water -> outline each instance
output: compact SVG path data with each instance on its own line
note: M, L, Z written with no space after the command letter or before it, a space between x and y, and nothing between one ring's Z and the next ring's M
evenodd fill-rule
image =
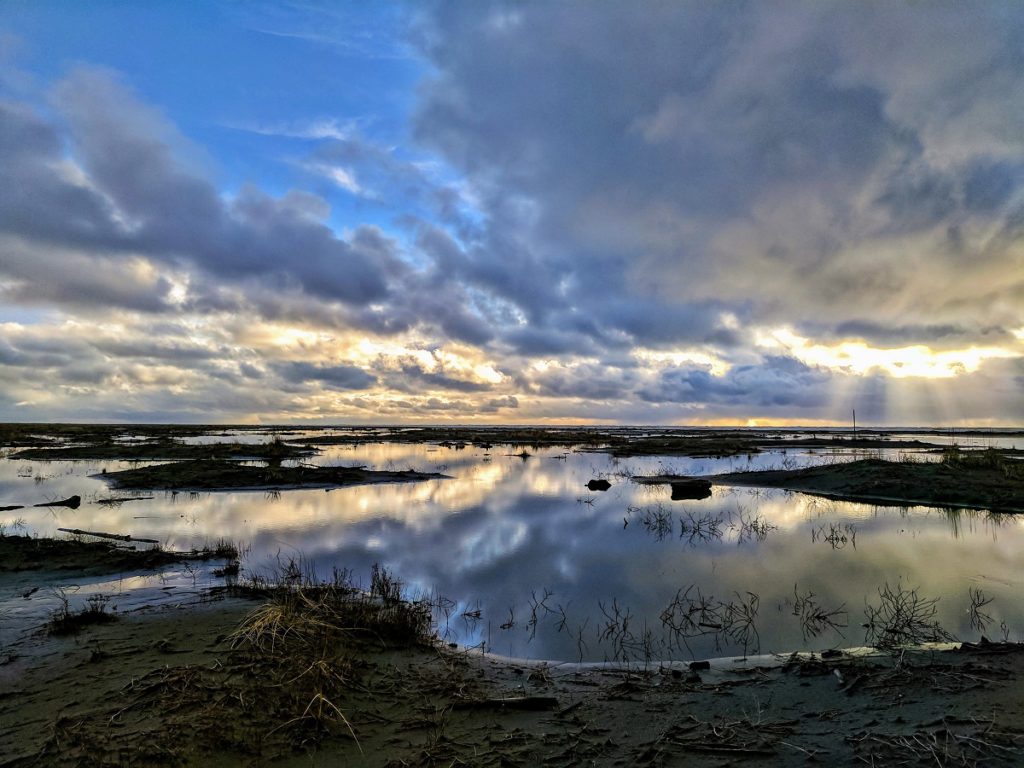
M159 492L149 499L109 506L98 502L114 496L98 474L136 465L117 461L53 462L0 460L0 504L33 504L77 494L84 500L80 509L30 508L0 514L0 523L39 535L55 535L60 527L133 534L186 550L226 538L244 546L243 574L271 573L282 562L295 557L327 577L334 568L348 568L366 584L372 563L383 564L403 580L410 595L431 595L438 603L439 629L448 640L514 656L560 660L676 659L862 645L865 603L879 604L877 589L889 583L938 599L936 620L963 639L978 639L968 620L969 588L980 588L991 598L989 636L1001 637L1000 622L1015 640L1024 626L1019 594L1024 532L1021 519L976 512L879 508L772 490L716 487L710 499L671 502L669 487L630 483L629 476L668 473L701 474L773 467L794 467L852 458L847 452L790 450L724 459L647 457L617 460L603 454L543 448L524 460L510 447L452 449L435 445L370 443L327 448L312 462L444 472L452 479L323 490L178 494ZM60 583L76 601L96 592L111 594L119 609L193 599L215 583L214 563L172 567L156 573ZM20 594L33 583L28 573L0 598L0 645L16 634L2 628L38 625L58 599L44 591L25 601ZM712 625L731 615L733 634L705 626L705 636L683 638L667 629L662 618L675 623L700 594L712 610ZM810 596L814 605L837 614L814 636L793 612L797 598ZM601 475L614 484L606 493L590 493L585 482ZM855 455L902 455L896 449ZM757 609L750 622L736 618Z

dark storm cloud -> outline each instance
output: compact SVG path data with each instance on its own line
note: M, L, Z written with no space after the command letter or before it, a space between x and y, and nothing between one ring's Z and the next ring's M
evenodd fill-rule
M294 383L318 382L328 387L346 390L368 388L376 384L376 378L355 366L340 365L330 366L323 366L305 362L288 362L271 365L285 380Z
M519 400L514 396L506 396L498 398L492 398L486 401L482 407L483 412L495 412L504 409L515 409L519 407Z
M916 173L911 169L901 169L888 180L882 193L876 198L875 203L885 208L896 226L902 231L915 231L932 226L949 219L958 209L956 182L955 175L934 172L924 169Z
M655 384L642 388L639 392L641 399L656 402L707 403L753 407L784 407L783 409L803 409L819 407L828 404L830 378L829 374L809 367L792 358L770 356L762 364L735 366L723 376L714 376L704 368L684 367L662 370Z
M0 164L4 169L5 182L0 189L0 226L6 232L30 239L40 239L50 244L81 246L98 246L111 245L114 239L110 235L111 207L95 192L62 176L57 170L62 159L62 141L56 130L35 111L24 104L0 102Z
M263 378L263 371L256 367L248 363L243 362L239 364L239 371L242 376L248 379L256 380Z
M727 346L733 346L736 342L735 334L717 327L719 313L727 307L719 303L708 301L696 302L692 304L675 304L649 299L612 298L603 303L601 319L607 326L625 331L635 338L654 346L684 342L706 341L713 338Z
M104 354L119 358L137 358L187 363L214 359L225 355L227 350L210 348L196 344L170 343L161 340L109 338L92 341L90 345Z
M543 396L579 398L590 400L617 400L630 398L639 379L635 372L602 364L587 363L567 368L555 367L533 375L529 378L527 385L534 392Z
M401 365L400 370L386 374L384 378L385 383L392 389L404 392L415 392L435 390L439 389L469 393L474 392L484 392L492 389L493 385L486 382L471 380L450 375L442 371L427 371L414 362L406 362Z
M559 330L524 326L511 329L502 335L502 341L508 344L518 354L530 357L534 356L565 355L588 355L597 351L592 339L578 334L566 333Z
M483 345L491 340L493 333L488 322L475 311L463 287L451 283L434 286L427 280L415 275L402 284L402 297L389 306L388 313L403 319L409 327L421 323L433 328L445 337L475 345Z
M487 223L476 241L433 249L454 275L514 303L529 320L530 334L543 341L560 311L572 308L611 334L619 330L640 343L653 345L703 341L732 345L742 339L716 327L716 311L731 310L755 323L810 323L825 310L839 323L857 320L870 307L904 328L959 324L970 330L1012 322L1020 282L1012 245L993 246L986 234L1011 220L1006 205L1024 186L1018 162L1024 139L1006 129L1009 105L1024 97L1024 70L1020 60L1024 14L1007 6L878 7L851 9L831 5L651 2L640 11L626 4L477 3L436 5L419 27L421 46L436 68L420 106L416 134L470 176L479 192ZM1002 265L1007 282L953 280L974 270L982 247L990 261Z
M926 344L933 349L968 346L973 341L994 345L1012 343L1013 337L1006 328L994 327L970 328L960 325L884 325L866 320L850 320L831 327L809 325L809 330L816 337L863 340L872 345L884 347L902 346L916 344Z

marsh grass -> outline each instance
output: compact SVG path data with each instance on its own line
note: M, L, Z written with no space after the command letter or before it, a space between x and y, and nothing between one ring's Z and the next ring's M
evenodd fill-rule
M88 626L115 621L118 616L107 611L110 596L99 594L90 596L81 610L75 611L71 609L69 599L65 590L57 589L53 592L59 602L59 606L52 614L46 625L46 630L49 634L61 636L73 634Z
M282 566L278 580L258 579L239 589L260 592L269 600L249 615L232 636L233 646L247 644L260 650L274 652L280 646L296 649L316 649L327 643L345 645L368 640L386 646L405 647L430 644L434 638L433 606L429 600L409 600L403 597L403 584L386 569L378 565L372 566L370 590L364 590L354 583L350 572L335 570L330 580L318 580L309 567L300 561L289 560Z
M250 613L228 639L234 653L251 656L266 678L282 720L270 731L302 729L307 735L322 736L338 730L359 742L346 710L346 701L354 691L361 690L361 660L368 650L426 648L436 643L432 603L428 599L412 600L405 598L402 582L382 566L373 565L369 590L357 586L348 570L335 570L330 579L318 579L308 563L294 559L281 562L273 575L260 577L237 589L263 596L267 601Z
M974 470L991 471L1001 474L1009 480L1024 480L1024 461L1015 460L1007 457L1004 453L996 449L972 450L967 451L954 447L942 452L940 461L951 468L970 471Z

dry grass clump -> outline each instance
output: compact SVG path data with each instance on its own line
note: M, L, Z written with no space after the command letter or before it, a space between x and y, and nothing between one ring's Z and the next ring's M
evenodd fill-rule
M265 600L229 636L217 638L231 649L211 665L161 666L124 686L116 711L61 718L39 754L39 764L55 764L69 755L80 764L208 765L228 756L228 764L262 765L316 751L326 744L340 756L332 764L362 763L360 738L372 737L381 720L378 712L399 700L398 711L404 715L402 677L397 665L434 640L431 604L404 598L402 584L384 568L374 566L369 589L359 588L348 571L336 571L330 579L320 580L301 560L280 564L274 573L228 589ZM413 694L423 699L426 682L412 684ZM437 678L454 691L451 671ZM103 753L114 743L117 753Z
M272 681L269 691L278 701L274 711L290 714L273 730L305 728L324 736L340 725L353 739L357 737L344 710L346 697L360 688L361 651L372 645L376 647L408 648L429 645L435 640L430 602L404 599L401 582L380 566L374 565L369 591L354 585L347 571L336 571L331 580L319 581L300 563L290 560L273 583L264 581L258 588L268 596L267 602L249 614L230 638L233 650L249 655L262 676Z
M284 566L281 579L270 585L264 580L256 587L267 595L269 601L251 613L231 637L235 647L245 644L257 649L273 653L280 647L316 649L326 642L345 645L368 641L394 647L409 647L429 644L434 640L432 606L429 601L405 599L402 594L402 583L383 567L373 565L369 591L364 590L353 583L348 571L336 571L329 581L319 581L299 563L291 561Z

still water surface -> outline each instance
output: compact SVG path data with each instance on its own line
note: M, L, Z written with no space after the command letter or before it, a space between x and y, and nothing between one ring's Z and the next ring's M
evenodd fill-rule
M503 654L542 659L598 661L624 656L685 659L745 652L773 652L861 645L865 600L877 605L879 586L901 584L937 601L937 620L960 639L978 639L968 622L969 588L980 588L991 598L989 636L1019 639L1024 627L1024 608L1020 600L1024 519L971 512L886 508L824 500L775 490L715 487L712 497L699 501L671 501L669 487L631 483L629 476L664 473L701 474L848 460L853 454L788 450L727 459L647 457L616 460L603 453L542 449L523 460L508 446L452 448L425 444L367 444L326 448L313 462L444 472L452 479L323 490L178 494L158 492L151 498L113 506L97 503L114 495L97 474L131 466L117 461L40 462L0 459L0 504L33 504L79 493L84 501L79 510L30 508L0 514L0 523L39 535L55 535L60 527L123 533L155 539L172 548L196 548L224 537L244 546L243 572L271 574L282 561L296 557L325 577L345 567L366 584L372 563L384 564L404 581L411 595L430 595L439 602L439 627L449 640ZM121 611L144 604L180 602L216 583L211 564L74 584L75 600L97 591L112 594ZM680 593L755 612L746 636L725 637L711 628L684 643L664 626L665 611ZM12 640L1 624L29 626L55 603L44 594L27 601L10 591L0 595L0 644ZM835 627L809 635L794 612L794 597L808 595L824 610L838 610ZM590 493L586 481L606 476L613 484L607 493Z

